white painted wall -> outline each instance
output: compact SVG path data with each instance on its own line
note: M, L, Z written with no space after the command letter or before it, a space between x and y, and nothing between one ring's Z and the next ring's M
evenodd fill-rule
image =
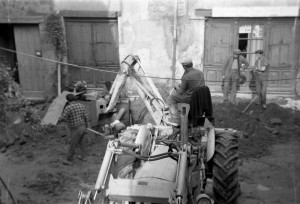
M61 11L62 10L68 10L87 11L120 11L121 7L121 1L123 0L53 0L55 10Z
M175 0L134 0L126 1L128 0L122 2L122 15L119 19L120 53L121 59L131 53L140 56L144 68L149 75L159 77L168 78L172 78L172 70L171 70L173 55L173 33ZM196 68L203 70L203 65L202 67L204 36L204 20L190 20L188 14L187 2L184 0L178 0L178 8L179 12L178 17L177 37L176 78L181 78L183 71L179 61L187 57L192 59ZM162 80L154 79L155 82L162 83L171 82L168 80Z
M194 4L194 8L200 8L211 9L215 7L240 7L259 6L265 6L263 7L270 6L299 6L299 0L246 0L203 0L199 1L191 0L187 0L190 2Z

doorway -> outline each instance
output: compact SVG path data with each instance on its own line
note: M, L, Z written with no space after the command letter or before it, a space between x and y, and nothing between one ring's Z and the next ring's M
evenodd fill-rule
M117 19L96 19L92 18L88 19L66 18L66 31L68 51L68 60L70 64L86 67L91 67L95 69L106 70L103 72L86 69L79 69L75 67L69 66L70 80L73 83L77 81L86 81L89 87L95 87L100 88L104 87L105 81L112 81L115 79L116 73L119 69L119 49L118 28Z
M238 42L238 48L242 51L242 55L249 61L249 64L253 66L255 62L255 57L254 53L256 50L263 49L264 45L264 25L255 23L254 24L250 24L246 23L248 24L240 24L239 26L239 30L238 37L239 35Z
M16 54L14 51L16 50L15 46L14 29L12 24L0 24L0 31L1 29L0 36L0 68L5 70L9 72L15 82L20 83L18 67L18 64ZM11 50L13 51L8 51Z

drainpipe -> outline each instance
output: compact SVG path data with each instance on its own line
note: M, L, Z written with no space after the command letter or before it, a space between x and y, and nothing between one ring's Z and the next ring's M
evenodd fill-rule
M175 0L175 6L174 15L174 19L173 36L173 50L172 67L172 87L176 86L175 85L175 80L176 64L176 51L177 35L177 23L178 7L178 0Z

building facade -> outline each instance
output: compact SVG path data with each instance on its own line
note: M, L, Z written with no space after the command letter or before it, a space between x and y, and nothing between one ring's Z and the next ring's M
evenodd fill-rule
M46 39L44 29L45 16L52 12L53 12L53 4L51 0L38 1L36 0L31 1L9 0L10 1L1 0L0 15L0 62L2 68L9 67L13 67L17 68L19 77L19 82L25 97L41 98L53 92L53 75L55 71L55 63L42 60L38 57L40 52L42 53L42 57L55 60L55 54L53 50L53 46Z
M250 1L218 0L213 1L207 0L89 0L82 1L78 0L1 0L0 27L6 29L7 33L0 33L0 46L17 52L16 53L0 50L0 56L3 62L13 65L18 62L21 87L27 97L44 97L50 94L56 93L57 79L57 64L49 59L56 59L54 46L49 40L45 31L45 22L48 16L53 13L61 17L63 25L65 42L68 49L64 61L70 65L62 67L63 84L67 85L79 80L86 80L90 86L101 87L106 80L112 81L121 61L129 54L138 55L147 74L154 77L154 81L157 85L171 86L172 78L180 79L183 71L179 61L187 56L193 60L195 67L203 71L208 85L213 92L221 92L222 87L221 72L222 64L235 48L240 48L250 63L250 68L241 74L247 77L247 82L239 87L239 93L254 93L255 89L251 70L255 59L254 51L258 49L265 49L265 55L270 59L271 65L268 88L268 94L289 95L300 95L299 49L300 39L299 6L296 0L285 1L281 0L254 0ZM22 54L27 52L30 56Z

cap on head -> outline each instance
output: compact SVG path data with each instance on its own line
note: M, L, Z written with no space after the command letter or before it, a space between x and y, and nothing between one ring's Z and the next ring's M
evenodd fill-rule
M185 59L181 61L182 66L189 68L193 66L193 63L191 59L189 58Z
M69 102L75 101L76 100L76 96L72 94L68 94L67 93L66 98Z
M239 55L240 53L241 55L241 50L239 49L235 49L233 52L233 54Z
M264 53L263 50L258 50L254 52L257 54L263 54Z

